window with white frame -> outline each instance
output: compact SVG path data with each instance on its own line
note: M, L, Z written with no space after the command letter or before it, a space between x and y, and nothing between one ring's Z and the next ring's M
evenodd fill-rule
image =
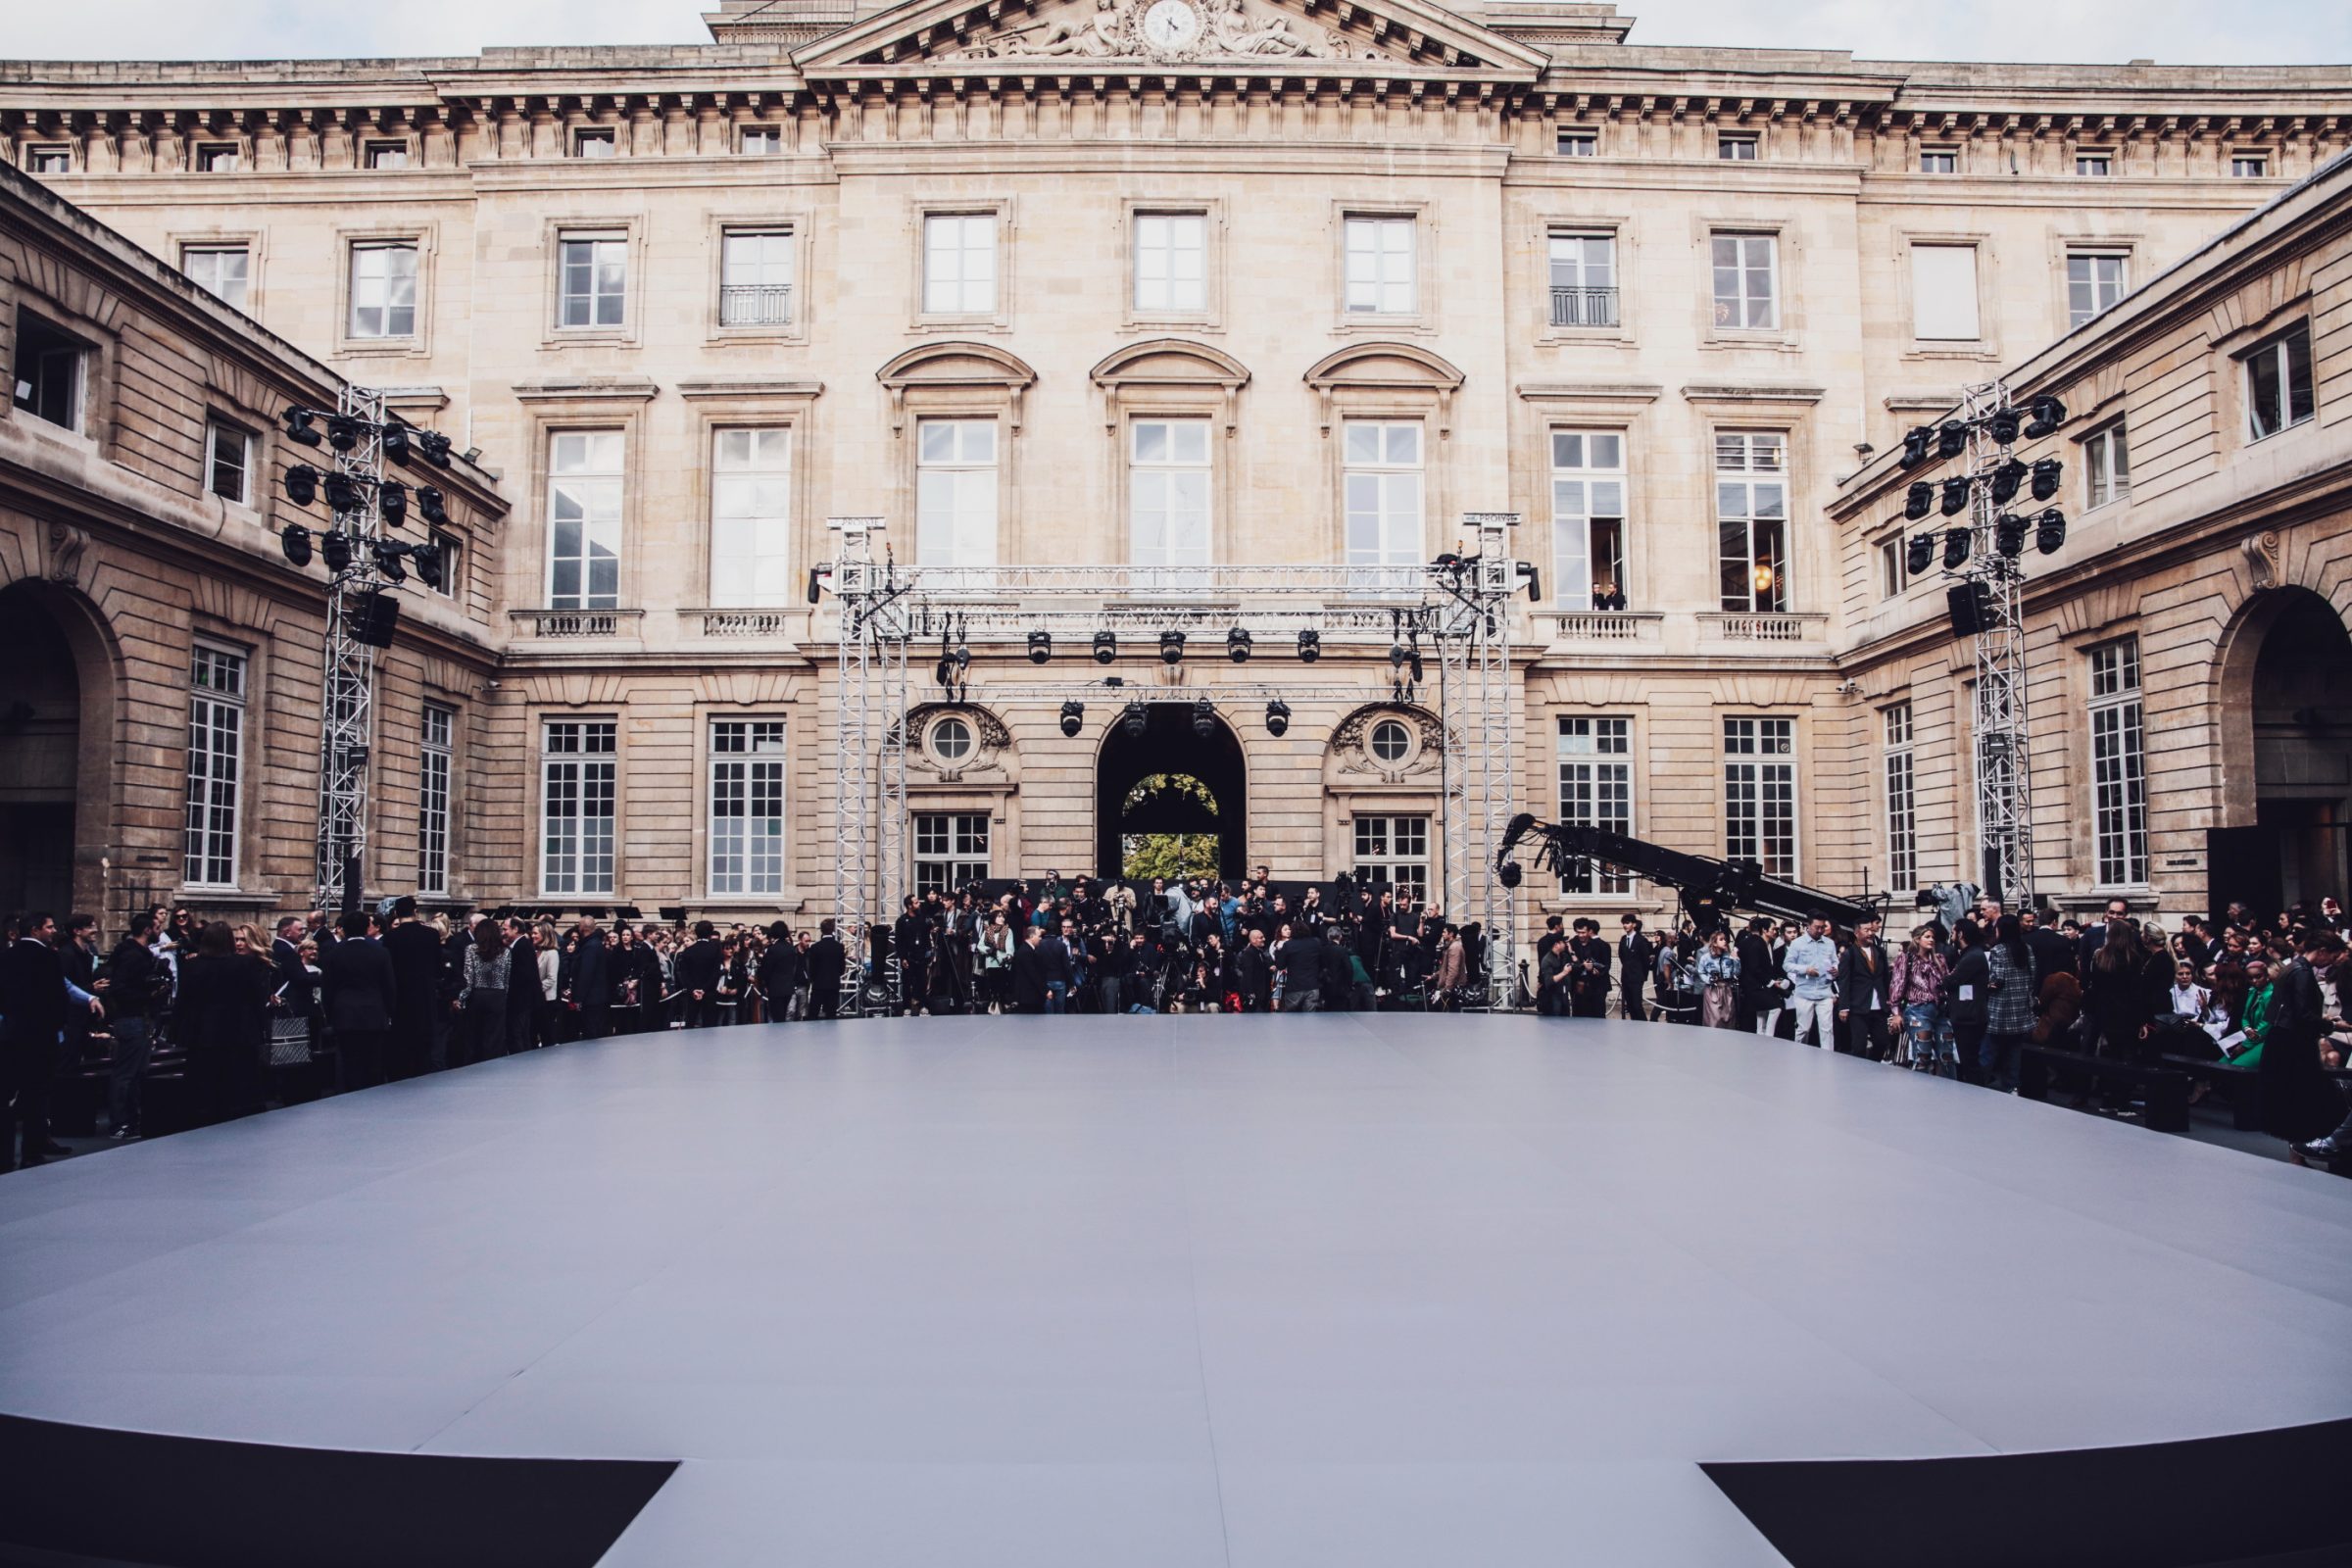
M458 540L445 534L433 534L430 539L430 548L439 554L440 579L429 590L440 597L455 600L461 596L462 547Z
M1975 341L1981 336L1978 286L1978 249L1972 244L1913 244L1911 251L1915 338L1925 341Z
M710 600L713 606L778 606L790 601L791 469L791 428L775 427L723 427L713 431L712 495Z
M1611 233L1551 232L1548 236L1549 319L1553 326L1584 327L1616 327L1619 323L1619 293L1616 267L1616 236Z
M20 307L14 364L14 406L39 419L76 433L84 429L84 398L89 349L85 342Z
M1769 330L1778 327L1777 289L1777 237L1771 234L1718 232L1711 236L1711 266L1715 327L1730 330Z
M1883 738L1883 765L1886 825L1888 888L1899 890L1918 887L1917 843L1911 708L1907 701L1882 709Z
M1563 609L1590 610L1602 597L1622 593L1625 580L1626 486L1624 437L1619 431L1552 430L1551 437L1552 566L1557 604Z
M246 653L199 641L192 650L189 738L186 768L183 880L188 886L221 888L235 886L238 858L244 724L249 664Z
M1151 418L1132 421L1129 475L1132 564L1138 567L1188 568L1206 566L1210 563L1211 513L1210 423L1202 418Z
M245 310L248 302L250 257L246 246L189 245L181 249L181 270L194 282L233 308Z
M360 339L405 338L416 334L417 246L411 241L379 241L353 244L350 255L349 315L348 335Z
M2091 649L2089 655L2094 882L2101 887L2141 886L2148 880L2148 861L2140 663L2135 636Z
M612 158L617 152L616 135L614 129L608 127L579 129L574 132L572 144L573 156L585 159Z
M1921 156L1921 172L1931 174L1952 174L1958 172L1959 155L1957 149L1947 148L1923 149Z
M72 172L72 151L69 146L48 145L27 147L24 155L24 166L28 172L41 175L65 175Z
M722 720L711 724L709 798L710 892L713 895L777 894L786 886L786 724L780 720Z
M558 325L566 328L617 327L625 324L628 242L624 234L570 234L560 239Z
M554 432L550 437L549 481L549 608L561 610L617 609L623 475L623 433L616 430Z
M2244 355L2250 435L2257 440L2312 419L2315 410L2311 334L2307 321L2270 339Z
M1557 133L1555 147L1557 155L1565 157L1597 157L1599 137L1597 128L1563 127Z
M1413 315L1417 310L1417 259L1416 222L1412 217L1350 216L1345 220L1346 311L1351 315Z
M199 143L194 150L192 165L198 172L220 173L239 172L243 166L240 148L234 143Z
M1353 566L1414 567L1423 563L1423 427L1418 421L1350 420L1343 428L1347 564Z
M1200 213L1138 213L1134 224L1134 309L1142 314L1197 314L1206 311L1206 216Z
M998 425L994 419L922 419L917 426L917 564L944 566L983 566L996 564L999 492Z
M952 891L990 876L990 818L987 812L914 812L913 816L915 886L917 894Z
M2076 157L2076 172L2079 176L2093 177L2105 177L2111 174L2113 170L2112 154L2104 151L2081 152Z
M409 169L411 162L410 145L404 140L381 140L365 143L365 168L378 171L396 171Z
M1727 717L1724 721L1724 774L1727 858L1752 859L1771 877L1793 877L1796 873L1796 784L1793 752L1794 719L1784 717Z
M2129 457L2125 423L2118 420L2092 433L2082 443L2082 463L2085 484L2085 510L2090 510L2129 496Z
M1760 149L1760 141L1757 135L1750 133L1725 133L1718 136L1718 159L1725 161L1757 161Z
M430 702L423 704L420 730L418 834L419 854L418 892L444 895L450 888L451 816L456 711L449 706Z
M1426 899L1429 889L1429 816L1422 814L1391 814L1356 815L1353 819L1353 875L1358 882L1388 885L1400 894L1408 892L1417 900Z
M1633 777L1630 750L1632 720L1627 717L1562 716L1557 719L1556 750L1559 821L1563 824L1597 827L1628 835L1633 832ZM1631 892L1633 879L1620 868L1579 858L1564 867L1560 887L1565 893L1614 895Z
M2266 177L2270 168L2268 155L2261 152L2235 152L2230 157L2229 173L2233 177Z
M541 762L542 807L541 888L542 894L612 894L615 887L616 722L609 720L550 720L544 721Z
M984 316L994 314L998 307L998 219L994 213L927 215L924 220L923 312L928 315Z
M730 229L722 236L722 271L720 287L720 325L724 327L779 326L791 323L797 261L795 236L787 226L756 229Z
M1725 612L1779 612L1788 610L1788 493L1785 434L1774 432L1718 432L1715 438L1715 480L1719 535L1720 604Z
M1881 541L1877 549L1879 597L1882 601L1895 599L1904 593L1908 584L1907 563L1905 556L1906 539L1899 533Z
M782 138L780 130L773 126L747 126L740 133L739 149L744 155L760 156L773 155L782 152Z
M2068 255L2066 265L2069 327L2079 327L2116 304L2128 290L2129 256L2119 253L2075 252Z
M250 505L252 498L252 476L254 438L250 432L218 417L207 420L206 488L212 495L238 505Z

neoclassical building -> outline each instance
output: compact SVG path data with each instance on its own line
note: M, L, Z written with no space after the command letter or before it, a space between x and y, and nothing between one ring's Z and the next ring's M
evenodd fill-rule
M315 622L196 608L233 592L315 616L318 585L276 554L278 473L295 460L260 391L207 415L216 384L130 338L76 264L165 310L209 350L376 388L475 455L461 541L464 598L424 607L380 705L372 882L457 902L731 912L828 907L842 833L833 803L833 603L808 588L838 546L828 518L878 516L895 559L930 567L1098 566L1106 626L1140 594L1187 597L1212 624L1207 567L1412 568L1462 537L1464 514L1512 513L1515 552L1539 569L1514 612L1522 799L1700 853L1756 855L1776 870L1844 893L1973 876L1965 651L1941 621L1941 592L1905 579L1900 433L1948 410L1964 385L2065 389L2064 549L2034 563L2037 880L2059 900L2198 909L2223 891L2217 862L2277 864L2246 888L2309 889L2342 876L2341 684L2262 648L2333 649L2345 607L2327 542L2342 534L2351 398L2340 171L2312 175L2352 143L2352 70L1858 62L1835 52L1645 48L1593 4L1438 7L1422 0L724 0L710 45L220 65L0 64L0 157L29 179L6 185L0 329L19 367L18 404L0 420L0 573L40 581L91 737L0 780L11 843L50 847L68 809L75 900L115 907L156 892L224 909L302 902L303 807L315 787ZM1204 738L1154 707L1145 735L1109 723L1123 698L1091 701L1075 735L1014 634L972 636L957 691L925 680L905 729L914 871L923 880L1103 869L1116 858L1127 785L1154 769L1188 770L1211 788L1227 856L1281 875L1432 877L1446 855L1425 688L1399 698L1386 636L1336 637L1311 677L1264 638L1247 666L1199 632L1178 674L1188 690L1239 692ZM221 647L278 673L237 720L270 764L229 786L180 740L197 649ZM57 434L24 389L27 343L84 357L75 409L93 422ZM1527 889L1530 909L1665 906L1660 890L1605 882ZM208 491L207 417L235 416L252 488L240 503ZM174 791L235 808L226 855L172 839ZM1271 734L1261 693L1295 676L1305 699ZM1172 677L1129 636L1128 697ZM69 577L52 547L60 525L91 540ZM1083 679L1066 636L1045 674Z

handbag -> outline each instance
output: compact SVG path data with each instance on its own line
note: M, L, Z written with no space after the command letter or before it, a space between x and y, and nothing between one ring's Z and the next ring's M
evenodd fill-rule
M272 1068L305 1067L312 1062L312 1035L310 1018L302 1014L278 1012L269 1016L264 1065Z

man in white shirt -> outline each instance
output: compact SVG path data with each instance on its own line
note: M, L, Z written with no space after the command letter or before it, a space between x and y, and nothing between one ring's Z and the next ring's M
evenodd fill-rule
M1795 1014L1795 1042L1834 1051L1836 1047L1836 993L1837 950L1830 938L1830 921L1817 916L1808 923L1806 934L1793 940L1786 951L1782 970L1794 987L1789 1004Z

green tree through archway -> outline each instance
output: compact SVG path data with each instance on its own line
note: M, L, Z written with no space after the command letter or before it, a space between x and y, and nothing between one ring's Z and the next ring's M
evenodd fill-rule
M1188 877L1216 875L1220 864L1220 834L1203 831L1161 831L1121 834L1122 876L1147 881L1155 877L1176 881ZM1138 780L1122 800L1121 817L1217 814L1217 799L1203 782L1188 773L1154 773Z

